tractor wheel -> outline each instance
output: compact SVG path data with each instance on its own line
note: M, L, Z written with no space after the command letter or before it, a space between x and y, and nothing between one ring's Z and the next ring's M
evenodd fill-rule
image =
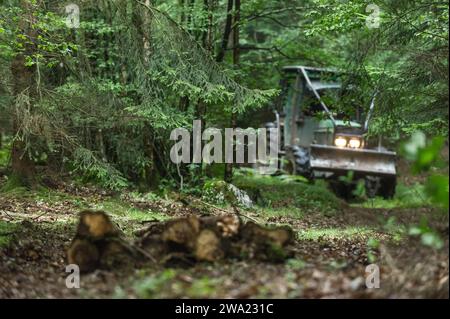
M393 177L386 177L381 179L381 186L379 191L379 195L386 199L390 199L394 197L396 189L396 178L395 176Z
M287 172L290 175L295 175L296 173L295 168L295 164L293 160L285 157L286 158L283 158L284 165L282 166L283 170Z
M330 180L329 185L331 189L336 196L345 200L350 200L354 198L355 197L354 192L356 188L357 184L355 183L348 183L336 180Z
M365 179L365 186L366 194L368 198L375 198L378 194L379 190L381 186L381 181L380 177L371 176L367 176Z
M276 123L272 122L268 122L264 124L264 128L266 128L266 154L268 155L273 153L277 153L278 155L278 161L282 160L281 159L279 153L279 146L278 145L278 149L271 149L271 133L270 135L271 130L275 130L276 128ZM255 169L264 168L270 167L268 163L261 163L257 158L257 162L254 166ZM277 172L273 172L269 175L275 175L279 174L279 172L278 167L276 171ZM280 164L277 165L279 166Z
M311 168L310 161L310 153L308 149L303 147L294 146L293 148L293 152L294 160L295 162L293 166L295 169L295 174L300 175L308 179L308 180L312 180L314 176Z
M367 176L365 180L365 184L366 194L368 198L373 198L377 196L381 196L385 199L390 199L395 195L396 183L396 177L383 177Z

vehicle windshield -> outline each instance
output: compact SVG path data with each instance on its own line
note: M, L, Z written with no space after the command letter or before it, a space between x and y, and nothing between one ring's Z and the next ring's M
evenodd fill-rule
M311 82L312 87L317 91L321 98L336 120L361 122L362 118L362 110L360 106L350 103L348 97L350 92L349 88L343 89L341 83L341 75L327 71L308 71L307 74ZM329 118L328 116L311 88L306 83L302 76L300 87L296 88L296 73L286 73L283 83L282 106L287 117L291 117L295 108L296 116L303 114L307 116L314 116L321 119ZM293 102L297 104L294 109L292 107Z
M355 121L360 122L362 118L362 108L353 104L349 104L349 99L347 98L351 92L348 87L344 89L342 86L342 75L338 73L327 71L306 71L307 74L310 80L312 86L317 92L336 120L351 121ZM304 114L308 116L315 116L320 118L327 117L327 115L319 101L310 87L307 85L300 106L302 109Z
M360 122L362 119L362 107L350 103L351 99L348 98L349 92L339 87L337 88L324 88L317 91L321 98L336 120L353 121ZM323 117L327 117L327 115L319 101L311 89L306 89L301 106L305 115L310 116Z

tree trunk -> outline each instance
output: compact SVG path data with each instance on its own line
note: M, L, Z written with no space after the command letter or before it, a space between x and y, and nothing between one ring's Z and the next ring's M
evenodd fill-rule
M187 6L188 11L187 20L187 29L192 35L192 32L195 28L194 23L195 25L195 22L193 18L193 14L195 2L195 0L186 0L188 1Z
M146 123L143 132L143 136L144 152L146 157L149 161L145 168L145 177L146 185L150 187L150 188L155 187L158 182L158 174L155 163L154 137L152 128L149 123ZM151 41L149 33L145 33L143 41L144 58L145 62L148 62L152 53L151 54L150 39ZM144 19L144 27L149 26L153 17L145 10ZM149 0L145 0L145 4L148 6L151 6L153 1Z
M204 0L204 9L207 14L207 20L205 28L205 32L203 32L202 41L203 44L204 42L204 46L209 52L213 53L213 36L214 32L213 28L214 24L214 18L213 13L217 5L216 0Z
M233 14L232 16L233 4L233 0L228 0L227 10L227 14L224 32L223 35L221 47L218 54L217 53L216 61L220 63L221 62L223 62L228 45L229 39L232 29L232 22Z
M34 45L26 41L23 45L25 50L17 54L13 60L11 66L11 72L13 76L13 93L16 98L23 94L28 95L32 104L32 95L34 95L33 84L35 72L35 66L29 67L25 65L26 57L32 55L35 50ZM35 184L34 163L26 146L26 142L20 139L15 138L12 145L11 157L12 165L12 173L19 183L28 187L33 187ZM19 27L22 33L29 39L34 39L36 35L36 31L32 27L34 20L32 4L28 1L21 1L21 6L24 12L19 22ZM13 133L18 132L21 124L20 112L16 111L13 118ZM16 107L26 107L21 104Z
M159 181L159 176L157 168L155 164L156 160L155 156L154 135L150 126L147 122L143 131L143 139L144 151L145 157L150 161L145 166L144 171L145 169L145 184L151 188L156 188Z
M240 0L234 0L235 9L234 18L233 25L234 23L233 32L233 63L237 69L239 65L240 61L240 50L239 45L240 39L239 34L240 12ZM225 166L224 180L229 183L232 181L233 171L233 163L226 163ZM233 129L237 128L236 127L236 114L233 109L232 111L230 124Z
M240 61L240 30L239 26L240 22L240 14L241 0L235 0L235 11L234 18L233 39L233 63L236 67L239 65Z
M180 23L183 27L184 26L186 19L186 15L185 0L179 0L178 3L181 12L180 19Z
M213 26L213 10L214 6L212 2L214 0L204 0L203 5L203 9L208 17L205 30L201 35L203 47L207 50L213 55L213 46L212 42ZM207 109L207 104L203 101L198 101L195 107L195 111L196 119L200 119L202 129L206 128L205 116ZM201 182L202 184L203 170L202 164L197 164L194 174L199 177L200 184ZM195 143L192 140L191 147Z
M143 45L144 60L147 64L149 60L151 52L150 51L150 41L149 36L146 32L145 34L144 32ZM148 27L150 24L150 19L152 19L149 14L147 10L144 11L144 26L144 28ZM149 0L145 0L146 7L151 5L151 1Z

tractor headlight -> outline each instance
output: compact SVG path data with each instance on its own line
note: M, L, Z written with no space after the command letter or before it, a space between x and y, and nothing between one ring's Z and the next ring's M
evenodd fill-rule
M359 148L361 145L361 140L356 138L352 138L351 140L350 138L349 144L348 142L349 146L349 147L354 148Z
M347 144L347 139L343 137L336 137L334 142L337 147L345 147Z

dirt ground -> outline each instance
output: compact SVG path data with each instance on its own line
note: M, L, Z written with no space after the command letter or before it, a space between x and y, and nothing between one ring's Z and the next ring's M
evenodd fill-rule
M189 268L169 268L150 263L138 269L128 268L96 271L82 276L80 289L70 289L66 287L66 262L65 251L74 235L78 213L81 207L102 207L108 211L104 204L117 200L117 196L93 188L79 187L64 184L47 196L36 196L29 194L13 194L0 195L0 221L14 223L14 227L0 234L10 239L9 244L0 249L0 298L176 298L180 297L205 298L449 298L449 268L448 215L439 214L430 208L368 208L342 203L336 214L328 217L321 212L305 214L300 218L289 216L262 216L256 211L245 212L248 216L265 223L290 225L298 234L295 246L295 256L283 263L272 263L249 260L225 260L214 263L199 263ZM122 207L126 207L130 214L112 214L113 219L132 241L133 232L145 226L148 221L204 213L200 210L172 199L160 199L136 200L123 193L120 199ZM395 239L396 231L406 226L419 223L424 212L430 217L430 226L444 238L444 248L435 249L422 245L418 238L407 236ZM366 266L374 262L380 268L380 288L366 288ZM387 226L386 221L395 216L394 231ZM369 243L375 239L379 243L375 247Z

